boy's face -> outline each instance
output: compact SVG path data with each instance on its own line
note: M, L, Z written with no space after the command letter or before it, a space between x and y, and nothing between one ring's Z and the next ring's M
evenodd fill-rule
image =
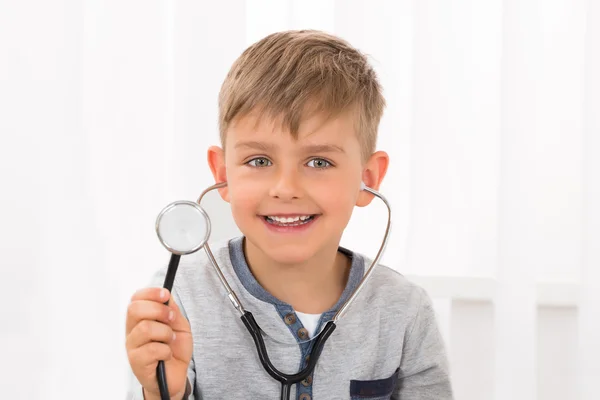
M337 248L344 230L356 205L363 206L370 202L372 195L360 191L361 179L370 187L377 189L387 169L388 159L385 153L377 152L365 163L361 158L361 147L354 130L354 118L347 114L325 122L319 115L302 122L297 140L280 128L281 124L266 117L257 122L253 114L236 120L228 129L225 152L214 147L209 150L209 163L217 181L228 181L228 186L220 191L222 198L229 202L237 225L249 242L271 260L282 264L303 262Z

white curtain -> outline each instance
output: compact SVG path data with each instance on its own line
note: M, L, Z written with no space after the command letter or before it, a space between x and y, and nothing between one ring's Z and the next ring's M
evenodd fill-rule
M600 3L596 0L347 0L237 0L205 2L188 0L24 1L1 0L0 5L0 93L2 249L1 366L2 399L123 399L128 367L124 347L124 316L129 297L169 258L154 234L154 219L163 206L176 199L193 199L212 182L206 163L206 147L218 143L216 97L229 66L245 47L271 32L299 28L323 29L343 37L369 55L383 83L388 105L380 130L379 148L389 151L392 163L382 190L394 206L393 233L383 262L424 285L432 294L448 347L457 399L535 400L596 399L600 352L600 133ZM371 255L377 248L384 224L385 208L376 202L355 214L342 244ZM226 204L212 196L208 208L216 227L213 240L237 234Z

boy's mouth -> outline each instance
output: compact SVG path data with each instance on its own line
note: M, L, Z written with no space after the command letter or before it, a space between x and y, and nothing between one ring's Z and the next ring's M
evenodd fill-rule
M306 224L314 220L317 215L315 214L306 214L308 215L285 216L262 216L268 223L273 225L280 226L287 226L285 227L294 226L298 226Z

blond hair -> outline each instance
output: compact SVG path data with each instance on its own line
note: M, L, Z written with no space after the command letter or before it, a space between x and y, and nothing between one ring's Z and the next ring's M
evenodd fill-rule
M322 112L332 117L348 111L356 117L355 125L358 139L362 146L363 158L367 158L375 151L378 127L385 105L380 84L374 71L363 54L338 37L314 30L276 32L264 38L246 49L232 66L222 85L219 97L219 126L221 142L225 147L227 129L236 117L242 117L252 112L267 113L271 118L279 117L292 136L297 139L299 127L303 119L309 117L311 113Z

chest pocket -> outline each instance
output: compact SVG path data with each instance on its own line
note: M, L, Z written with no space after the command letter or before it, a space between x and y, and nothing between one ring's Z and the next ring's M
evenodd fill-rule
M350 396L351 400L389 400L396 386L398 378L399 368L393 375L387 378L376 380L363 381L359 380L351 380L350 387Z

